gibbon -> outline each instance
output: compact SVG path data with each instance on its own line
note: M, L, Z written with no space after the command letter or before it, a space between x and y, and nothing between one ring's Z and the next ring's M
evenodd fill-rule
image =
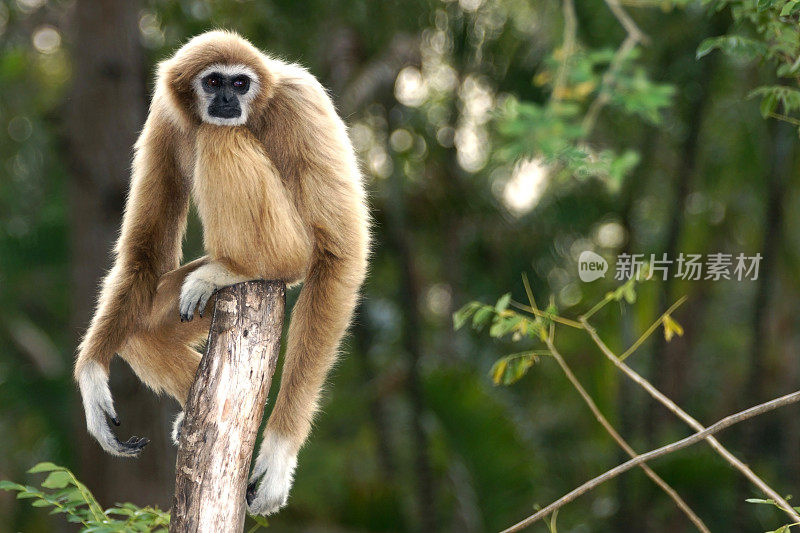
M302 67L267 56L234 32L213 31L195 37L159 65L157 83L146 123L136 144L130 189L112 268L104 280L93 320L78 350L74 373L83 399L88 430L111 455L136 457L149 440L141 438L119 441L107 423L119 424L108 385L109 362L118 353L145 384L158 393L165 392L184 405L202 355L192 347L207 336L211 320L205 312L212 294L222 287L251 279L278 279L290 284L305 281L291 316L281 384L253 470L247 498L251 513L271 514L286 504L300 449L309 434L323 384L351 319L368 265L369 220L362 178L346 128L322 85ZM203 224L205 256L179 267L190 195ZM177 439L183 412L176 421L173 439Z

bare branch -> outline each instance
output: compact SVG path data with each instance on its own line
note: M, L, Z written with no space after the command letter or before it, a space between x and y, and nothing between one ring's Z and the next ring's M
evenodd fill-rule
M605 344L594 329L585 318L580 318L581 322L588 333L603 353L613 364L650 394L654 398L694 429L702 432L705 428L695 419L683 410L646 380L618 358ZM785 499L767 484L748 467L724 447L714 437L710 437L706 440L712 448L730 464L744 475L757 487L770 498L795 521L800 521L800 516L789 504Z
M552 356L557 362L572 385L578 392L597 420L614 440L632 459L638 455L634 450L615 429L604 416L591 397L583 387L566 362L554 345L554 329L551 325L550 334L546 342ZM675 490L646 464L641 464L640 466L647 476L651 479L665 492L696 526L701 532L710 532L707 527Z
M590 480L524 520L506 529L501 533L509 533L519 531L541 519L568 503L604 483L635 467L654 459L674 452L694 444L702 440L712 440L712 435L733 425L783 406L800 401L800 391L795 392L755 406L724 418L716 423L688 437L636 457Z

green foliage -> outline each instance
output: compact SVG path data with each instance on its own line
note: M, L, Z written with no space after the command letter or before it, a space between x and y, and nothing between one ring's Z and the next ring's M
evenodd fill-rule
M516 161L523 158L540 159L557 175L581 178L593 177L602 180L612 192L618 190L623 180L639 162L639 155L633 150L618 151L608 148L600 148L589 142L597 115L604 106L608 105L626 115L637 116L652 124L660 124L663 110L671 105L675 87L651 81L641 63L638 49L588 49L576 42L576 37L566 28L563 46L552 52L545 62L545 66L534 78L535 83L551 92L550 98L544 103L519 101L509 96L499 111L496 126L501 145L494 156L501 161Z
M64 514L69 522L81 524L81 531L85 533L140 532L167 532L169 524L169 514L156 508L150 507L141 508L131 503L120 504L104 510L86 486L79 482L69 469L47 462L36 464L28 473L48 473L47 477L40 484L41 488L0 480L0 490L17 491L17 499L32 499L32 507L51 508L50 514Z
M737 33L709 38L702 41L697 50L697 58L702 58L713 50L718 49L733 57L748 60L758 59L773 66L777 78L790 79L795 85L800 83L800 25L797 20L800 15L800 0L707 0L706 3L718 9L729 7L734 18ZM760 108L762 116L776 118L800 126L800 121L790 115L794 112L800 111L800 92L791 87L780 85L758 87L749 95L762 97ZM783 108L781 114L775 113L780 104ZM752 36L740 35L745 31Z
M800 90L785 86L763 86L752 91L748 97L762 96L762 102L760 108L762 116L766 118L772 115L780 105L784 114L789 114L795 111L800 111Z

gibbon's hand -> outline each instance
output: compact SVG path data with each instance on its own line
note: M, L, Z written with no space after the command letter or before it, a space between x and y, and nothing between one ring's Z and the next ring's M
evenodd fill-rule
M115 410L109 387L107 374L99 364L93 362L86 365L79 374L78 379L84 407L88 430L95 438L104 450L116 456L129 457L138 457L143 449L149 442L147 438L134 436L124 442L120 441L113 433L108 423L108 418L118 427L120 423Z
M202 317L207 304L212 295L218 290L217 284L207 277L201 267L188 275L182 287L179 301L179 305L181 321L191 321L194 317L195 308L197 309L199 316Z

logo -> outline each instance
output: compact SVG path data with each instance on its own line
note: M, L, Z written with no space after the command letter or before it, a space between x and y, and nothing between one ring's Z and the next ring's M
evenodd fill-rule
M590 282L606 276L605 275L608 269L608 263L603 257L591 251L582 251L579 257L578 264L578 275L583 282Z

